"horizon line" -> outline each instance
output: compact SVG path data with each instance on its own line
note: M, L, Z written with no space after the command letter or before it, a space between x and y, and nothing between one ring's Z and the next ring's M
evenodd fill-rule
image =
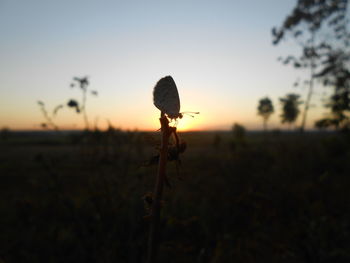
M12 129L7 127L3 127L0 131L17 132L21 133L22 132L52 132L50 133L56 132L58 133L63 132L65 133L70 132L80 132L89 131L91 132L96 131L96 129L88 129L90 130L83 129L61 129L57 130L47 129ZM300 129L295 129L291 130L289 129L285 129L275 128L267 130L266 131L262 129L247 129L246 127L246 132L288 132L286 133L295 132L300 132ZM197 129L189 130L191 129L187 130L179 130L177 131L181 133L206 132L232 132L232 129ZM141 129L128 129L114 128L115 130L125 132L159 132L159 130ZM331 129L319 129L314 128L310 129L306 129L303 131L308 132L336 132L335 130ZM97 129L98 132L99 131L104 132L108 130L108 128L106 129Z

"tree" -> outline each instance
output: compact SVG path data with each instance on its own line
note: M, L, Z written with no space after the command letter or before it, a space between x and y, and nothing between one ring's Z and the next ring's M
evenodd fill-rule
M302 119L301 130L304 130L306 123L308 110L309 110L315 83L315 79L323 79L326 86L326 79L333 73L332 68L336 66L335 61L329 59L340 50L344 53L344 48L349 46L349 34L347 31L347 12L348 0L298 0L295 7L290 14L286 18L280 27L272 29L273 40L273 44L277 45L288 35L297 40L301 48L301 55L297 57L293 56L289 56L284 59L280 59L285 64L293 63L294 68L309 69L309 79L306 83L308 86L308 91L305 102Z
M299 100L300 96L300 95L292 93L291 93L284 96L286 97L280 98L280 101L282 105L282 114L280 115L282 124L283 123L288 123L291 125L295 122L300 112L299 105L303 103Z
M322 77L325 84L333 87L333 93L328 100L325 106L330 109L330 113L328 117L320 120L315 123L316 127L321 128L333 127L337 130L349 130L350 126L350 76L349 63L350 53L344 50L340 50L334 51L328 55L327 60L324 61L325 66L323 70L319 75Z
M244 126L239 124L240 123L234 123L234 126L233 124L232 129L234 140L239 141L241 142L245 140L246 132L246 130Z
M267 122L269 118L274 111L274 108L271 100L267 97L266 97L259 100L258 111L258 115L262 116L263 120L263 125L265 132L267 129Z
M328 101L325 106L331 109L329 116L325 118L318 120L314 125L319 128L324 128L333 127L337 130L350 130L350 72L345 69L338 72L338 74L334 74L335 78L334 88L334 92Z
M232 129L233 140L231 140L230 145L231 150L234 152L238 151L246 147L246 129L243 125L236 123L233 124Z

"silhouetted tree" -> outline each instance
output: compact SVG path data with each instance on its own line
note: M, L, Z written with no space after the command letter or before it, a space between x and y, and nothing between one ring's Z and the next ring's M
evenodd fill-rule
M346 28L347 22L347 12L348 0L298 0L291 14L286 17L281 27L272 29L273 39L273 44L277 44L288 35L292 36L298 42L301 47L301 53L300 57L290 56L282 60L284 64L288 64L293 63L295 68L310 69L309 81L304 82L308 87L308 93L305 101L305 105L302 119L301 130L304 130L313 92L315 82L315 78L323 78L325 86L328 84L326 75L332 75L332 68L336 66L335 61L330 59L336 53L340 50L344 53L344 47L349 47L349 35Z
M258 115L262 116L263 120L263 125L265 132L267 129L267 122L269 118L274 111L274 108L271 100L267 97L266 97L259 100L258 111Z
M230 145L230 147L233 152L238 151L245 147L246 145L246 130L244 126L237 123L234 123L234 124L232 127L233 140L231 140Z
M324 62L325 66L322 72L319 73L319 76L323 78L324 85L328 85L333 87L333 92L325 106L330 108L330 113L328 117L320 120L316 123L316 127L336 127L334 129L349 130L350 122L350 72L349 68L350 56L350 51L345 49L341 49L328 54L327 58Z
M243 141L245 140L246 130L244 126L237 123L234 123L234 124L232 128L233 136L236 141Z
M299 105L303 103L299 100L300 96L301 95L291 93L282 98L280 98L280 101L282 105L282 114L280 115L282 124L283 123L288 123L291 125L295 122L300 112L299 107Z
M348 70L344 70L340 74L336 76L336 80L335 84L334 93L330 98L328 102L325 106L331 109L331 112L328 117L322 119L316 122L315 126L319 128L324 128L333 127L337 130L350 130L350 73Z

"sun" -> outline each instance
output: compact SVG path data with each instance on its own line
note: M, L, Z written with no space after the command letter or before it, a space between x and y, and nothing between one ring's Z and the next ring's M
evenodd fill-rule
M178 132L196 131L201 130L203 121L203 116L200 114L189 114L185 113L181 119L177 118L176 120L172 119L173 120L169 119L169 126L176 127ZM160 128L159 121L159 117L158 112L155 112L152 118L152 125L151 127L147 129L153 130L157 130Z
M180 131L187 131L194 130L196 129L197 121L193 118L189 116L185 116L181 119L178 119L177 122L177 130Z

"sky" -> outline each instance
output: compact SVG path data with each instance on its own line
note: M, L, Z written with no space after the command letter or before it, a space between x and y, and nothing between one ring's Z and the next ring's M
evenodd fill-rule
M159 111L152 103L152 90L159 79L170 74L174 78L180 95L181 111L200 111L195 117L187 116L178 121L178 130L229 130L234 123L240 123L250 129L262 129L262 120L257 114L258 100L266 96L271 98L276 109L269 122L269 128L281 128L279 115L282 109L278 98L295 91L305 97L307 90L293 88L293 83L304 74L278 62L277 57L297 53L300 48L292 41L285 41L276 47L272 45L271 28L280 25L295 5L295 0L262 0L162 1L96 1L82 0L70 1L0 0L0 127L23 130L40 129L40 124L45 121L37 101L43 101L49 113L59 104L66 104L71 98L81 102L82 94L79 89L70 87L73 77L88 76L90 81L89 89L98 91L98 96L87 95L86 110L91 126L96 125L102 129L107 127L108 122L120 129L155 130L159 128ZM62 129L78 129L84 127L83 116L65 106L54 118L54 122ZM323 116L324 109L320 105L317 92L314 98L316 106L310 110L308 124L311 128L314 120Z

